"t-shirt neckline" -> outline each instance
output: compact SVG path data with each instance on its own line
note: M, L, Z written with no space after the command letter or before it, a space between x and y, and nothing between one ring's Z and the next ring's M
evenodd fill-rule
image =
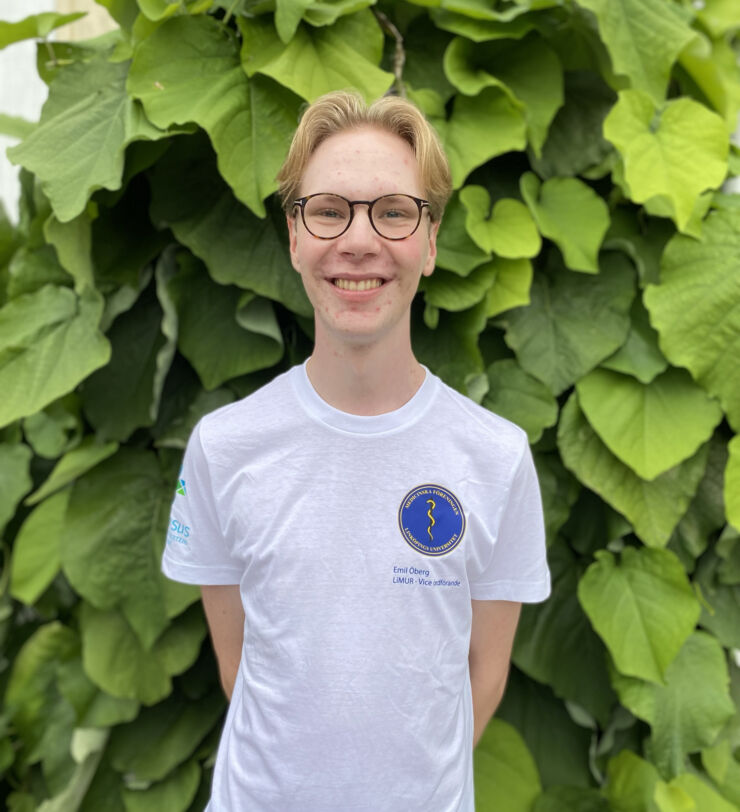
M292 377L295 393L303 408L314 418L332 428L349 433L367 435L384 433L405 427L416 421L426 410L435 394L437 379L427 368L422 365L425 373L424 379L412 398L398 409L377 415L356 415L339 410L323 399L314 388L308 376L306 362L293 368Z

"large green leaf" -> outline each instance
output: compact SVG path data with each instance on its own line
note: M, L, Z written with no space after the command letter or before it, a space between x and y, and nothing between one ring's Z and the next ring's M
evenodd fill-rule
M652 213L671 217L681 231L694 232L691 221L701 194L709 189L715 189L724 181L727 171L728 141L726 127L722 118L694 100L683 97L668 102L658 110L649 97L637 90L619 92L619 99L604 122L604 135L616 146L622 157L626 193L633 201L644 204Z
M530 304L530 292L533 276L533 270L532 263L527 259L520 259L512 260L496 258L489 265L495 269L495 276L493 284L489 289L486 298L486 313L489 318L516 307Z
M10 573L10 593L17 599L29 605L34 603L53 580L60 568L60 554L59 543L70 491L63 491L52 496L43 502L30 514L21 527L14 541Z
M644 481L610 452L590 426L580 409L574 393L562 410L558 430L558 445L565 465L574 472L581 482L594 491L628 519L643 542L654 547L664 547L678 522L687 509L706 467L708 448L704 446L691 458L649 482Z
M609 210L603 199L578 178L551 178L542 185L534 173L528 172L523 175L520 182L522 195L530 209L540 231L546 237L554 241L562 252L566 266L572 270L594 273L599 273L598 251L609 226Z
M597 368L576 383L579 403L591 426L612 452L643 479L651 480L693 455L710 437L723 416L720 406L682 370L671 368L646 385L627 375Z
M548 558L553 580L553 594L544 604L524 606L517 632L513 654L513 662L530 677L550 685L557 696L582 707L602 725L606 725L615 697L609 683L604 645L594 632L576 597L576 592L581 569L574 555L564 543L556 543L549 551Z
M83 602L80 613L83 664L86 672L92 681L112 696L137 700L146 705L153 705L168 696L172 689L171 677L184 671L195 661L206 633L206 627L200 611L189 611L166 630L148 650L142 647L140 640L121 614L116 611L103 611Z
M677 234L668 244L662 262L660 284L648 286L644 298L654 326L659 333L661 350L674 365L687 367L698 382L720 400L730 423L736 431L740 430L740 387L736 384L740 377L740 275L735 272L740 244L740 211L713 211L705 222L701 242Z
M615 102L616 95L597 74L585 71L567 71L565 75L565 103L558 111L549 128L547 139L543 145L541 157L533 161L533 167L539 176L545 179L557 176L575 176L601 163L613 147L602 136L602 126L604 118Z
M629 329L629 311L634 294L634 274L628 261L617 254L605 254L602 260L602 272L594 276L572 273L556 265L547 272L536 274L531 287L531 305L513 310L503 318L506 327L506 342L515 352L522 367L545 383L555 395L559 394L623 344Z
M554 786L537 798L531 812L611 812L608 802L597 789L566 786Z
M608 369L634 376L639 381L644 384L648 384L658 375L668 368L668 362L659 349L657 332L650 325L649 316L640 298L636 298L631 311L631 327L625 343L618 351L603 362L601 366Z
M492 87L484 89L477 97L456 96L450 118L446 121L440 118L432 119L442 138L449 160L454 189L460 187L472 170L494 157L513 150L523 150L526 145L526 122L520 110L502 90Z
M67 14L61 14L54 12L44 12L33 15L16 22L10 22L0 21L0 50L13 43L32 38L45 38L54 30L77 20L86 15L84 11Z
M74 392L50 404L43 410L22 420L24 435L36 454L47 459L56 459L79 444L83 430L79 398Z
M184 254L179 258L180 272L171 279L168 287L177 309L179 324L178 347L197 371L205 388L210 390L237 376L272 366L283 356L282 338L271 304L265 300L257 299L251 294L246 294L247 300L239 299L235 290L214 283L198 260Z
M514 727L503 721L493 718L473 754L475 777L476 808L480 810L496 810L500 812L529 812L531 805L541 790L540 779L533 759L526 745Z
M597 632L606 644L620 673L659 683L663 681L667 669L693 630L700 613L700 606L678 558L668 550L625 547L619 561L607 550L597 551L596 559L583 576L578 587L579 600Z
M88 289L78 298L70 289L47 285L36 292L20 296L0 309L0 391L4 392L0 405L0 426L37 411L71 390L96 369L106 364L110 356L109 343L98 330L103 304L101 296Z
M26 505L34 505L72 482L77 478L116 452L118 448L118 443L110 443L100 444L94 435L89 435L83 439L80 445L66 453L55 466L44 483L25 500Z
M540 154L550 123L563 102L563 79L561 62L539 34L530 34L520 41L506 39L477 46L465 38L457 37L445 51L444 66L447 77L463 94L474 96L487 87L500 87L522 111L527 124L528 139L536 155Z
M528 374L512 358L494 362L487 370L489 389L482 404L497 414L514 422L526 431L531 444L535 443L541 436L544 429L557 423L558 408L557 403L551 392L542 382Z
M139 427L152 425L156 418L164 380L160 370L166 372L173 356L176 335L163 336L163 327L166 319L152 285L131 309L116 319L108 335L113 350L110 363L90 376L83 384L83 403L85 414L101 439L124 441Z
M196 794L201 778L201 769L197 760L193 760L179 767L163 780L145 788L139 789L124 788L122 792L123 801L127 812L160 812L164 810L171 812L187 812Z
M609 52L615 72L628 78L632 87L645 91L657 104L664 99L671 69L679 54L695 35L676 6L663 0L575 0L579 5L592 11L597 17L600 33Z
M740 435L736 435L729 443L729 456L724 481L724 499L726 507L728 521L734 526L736 530L740 530Z
M666 669L664 685L656 685L614 673L612 680L623 704L637 716L650 724L652 729L652 753L658 767L666 776L674 776L683 770L685 756L713 743L725 723L736 712L728 691L729 680L725 655L719 643L705 632L694 632L687 640L675 659Z
M461 276L467 275L475 268L491 258L490 254L475 244L467 231L466 226L467 213L458 193L454 193L451 198L445 210L444 219L438 234L436 262L438 266L454 272Z
M160 781L189 758L206 735L219 720L223 712L225 703L223 698L217 690L196 701L176 695L150 709L143 710L136 719L129 723L116 728L111 739L108 754L112 764L119 772L128 774L140 782Z
M9 520L13 517L16 508L21 499L32 488L32 483L29 468L33 453L27 445L20 443L0 443L0 534Z
M178 240L204 261L213 279L223 285L234 284L281 303L300 316L311 316L312 309L304 291L300 278L291 265L287 245L287 232L283 211L268 208L268 217L260 220L235 198L231 190L217 173L213 154L198 137L177 138L165 157L158 162L153 171L151 217L157 224L170 227Z
M267 75L309 102L333 90L341 90L351 87L358 90L369 102L382 95L394 81L394 75L378 68L383 53L383 34L375 18L369 10L343 17L330 27L322 28L300 27L293 38L286 44L278 37L270 20L266 17L240 18L240 27L243 37L241 57L245 72L250 78L256 73Z
M136 49L127 85L130 94L141 101L151 121L164 128L193 121L207 131L217 155L219 170L238 198L260 216L265 214L263 200L277 188L275 178L295 128L299 100L293 94L269 80L257 77L248 80L241 66L237 39L234 33L209 16L177 16L165 22Z
M149 648L169 624L163 576L160 571L160 559L164 545L172 493L169 483L165 481L156 457L150 452L132 448L125 448L76 481L68 507L61 544L62 567L72 586L95 607L106 610L119 607L145 647Z
M424 294L425 301L430 305L450 311L458 311L468 309L484 299L497 277L496 263L487 263L475 269L463 278L457 274L440 269L436 270L431 276L422 277L419 288Z
M102 188L115 190L121 187L124 164L124 150L129 143L143 139L156 140L165 134L146 120L140 106L127 95L125 85L129 63L112 63L100 58L87 63L79 62L64 68L52 82L48 99L43 109L39 126L19 145L8 151L11 160L22 165L38 177L59 221L66 222L73 219L83 211L92 192Z
M541 241L535 224L526 206L518 200L505 198L497 200L491 211L490 195L484 187L471 185L463 188L460 192L460 200L466 210L466 229L474 241L483 251L496 253L499 257L512 259L537 256L541 247Z

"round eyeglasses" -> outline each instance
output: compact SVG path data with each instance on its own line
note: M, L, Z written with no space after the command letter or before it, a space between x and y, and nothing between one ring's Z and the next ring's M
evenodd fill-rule
M359 204L366 205L369 219L373 228L381 237L391 240L401 240L411 236L418 228L424 207L429 207L428 201L407 194L391 194L382 196L371 201L365 200L357 200L351 201L337 194L325 193L318 193L299 198L293 201L293 205L300 208L303 223L309 233L320 239L335 239L348 230L355 214L355 206Z

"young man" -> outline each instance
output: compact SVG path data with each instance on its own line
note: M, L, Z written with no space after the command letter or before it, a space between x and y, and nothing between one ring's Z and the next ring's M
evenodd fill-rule
M207 415L192 433L184 463L186 494L175 496L172 517L190 530L187 538L168 540L162 568L173 579L199 584L225 690L231 701L215 768L211 812L474 812L472 750L503 694L521 601L542 601L550 592L539 491L525 432L447 387L414 359L410 339L410 308L420 277L433 272L440 219L451 188L446 158L432 129L411 103L388 97L367 108L357 96L340 93L321 98L304 115L279 178L287 215L291 257L315 310L315 347L311 357L244 400Z

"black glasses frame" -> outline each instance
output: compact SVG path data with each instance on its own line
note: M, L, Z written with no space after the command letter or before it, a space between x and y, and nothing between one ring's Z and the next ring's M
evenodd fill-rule
M293 207L299 206L303 225L310 234L318 239L329 240L335 239L343 235L350 227L354 218L356 204L367 205L368 218L373 229L381 238L396 241L407 239L415 233L420 224L424 207L429 208L429 201L411 195L400 193L383 195L371 201L367 200L356 200L352 201L338 194L321 192L301 197L293 201ZM400 196L410 198L416 203L418 210L418 217L417 224L410 233L402 237L389 237L381 233L375 225L372 215L372 210L375 204L387 197L398 197ZM327 195L343 200L349 205L350 213L348 221L344 229L336 235L330 237L317 235L307 226L305 215L305 206L310 199L323 195Z

